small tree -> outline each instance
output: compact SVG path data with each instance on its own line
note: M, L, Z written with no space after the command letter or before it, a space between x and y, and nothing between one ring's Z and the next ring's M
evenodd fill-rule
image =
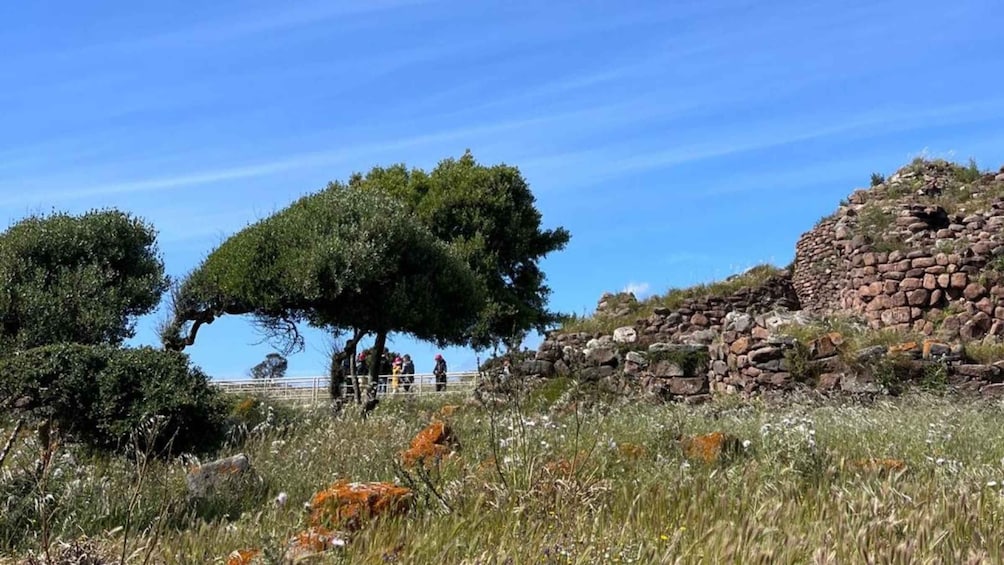
M288 367L288 361L285 356L278 353L269 353L264 360L256 365L251 369L250 374L253 379L266 380L271 380L283 378Z
M134 335L135 318L155 309L168 283L155 242L156 233L152 226L123 212L109 210L91 212L78 216L62 213L24 218L0 235L0 280L5 281L0 291L0 354L54 343L117 344Z

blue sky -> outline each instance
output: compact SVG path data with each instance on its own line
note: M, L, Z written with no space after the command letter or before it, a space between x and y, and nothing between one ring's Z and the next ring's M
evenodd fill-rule
M363 0L280 2L8 2L0 4L0 213L10 224L30 213L115 207L142 215L160 229L160 246L170 275L183 275L229 234L335 179L397 161L424 168L470 148L481 162L517 164L533 187L547 226L565 226L574 234L568 249L545 260L556 310L591 312L602 291L635 288L643 294L720 278L760 262L790 262L797 238L875 171L889 173L918 154L976 161L996 170L1004 161L1004 35L996 31L1001 7L991 0L931 1L554 1L548 2ZM216 378L241 377L269 351L246 320L225 319L203 329L190 355ZM322 374L327 336L310 331L306 351L290 358L290 375ZM431 370L435 347L396 337L392 346L416 357L418 371ZM455 370L474 367L474 352L451 348L444 353ZM157 314L140 319L135 343L154 343Z

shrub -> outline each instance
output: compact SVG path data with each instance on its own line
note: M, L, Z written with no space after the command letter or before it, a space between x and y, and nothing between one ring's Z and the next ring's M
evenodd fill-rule
M145 347L133 349L73 344L59 344L27 350L0 361L0 397L20 411L42 419L51 419L62 433L95 448L118 450L127 449L134 434L141 424L152 419L160 420L159 433L150 439L154 445L146 446L162 453L169 445L173 451L204 451L216 447L222 439L225 407L220 393L211 387L205 374L190 365L187 355Z
M872 173L870 179L870 186L874 187L884 183L886 178L880 173Z

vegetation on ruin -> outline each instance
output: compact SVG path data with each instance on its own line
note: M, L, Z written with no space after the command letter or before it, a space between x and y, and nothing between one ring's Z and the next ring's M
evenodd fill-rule
M569 314L563 319L559 331L566 333L579 332L592 333L611 333L614 329L624 326L632 326L640 319L646 318L653 314L657 308L676 309L684 305L687 301L704 298L720 298L729 296L744 288L753 289L759 287L772 278L782 273L784 269L768 264L761 264L723 280L700 284L685 288L671 289L660 295L654 295L643 300L626 303L629 310L627 314L620 316Z

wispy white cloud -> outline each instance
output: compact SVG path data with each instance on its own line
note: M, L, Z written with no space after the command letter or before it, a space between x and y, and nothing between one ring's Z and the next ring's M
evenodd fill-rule
M636 297L641 298L648 296L651 288L649 283L645 282L629 282L622 290L622 292L631 293L635 295Z

